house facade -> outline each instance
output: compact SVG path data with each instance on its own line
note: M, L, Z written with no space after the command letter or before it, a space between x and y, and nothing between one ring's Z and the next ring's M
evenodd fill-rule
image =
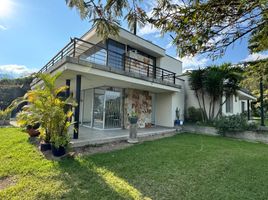
M220 109L220 105L222 102L226 102L222 105L221 109L222 115L225 116L233 115L237 114L246 113L248 118L249 119L250 119L250 115L251 105L252 101L256 101L256 97L255 97L245 90L243 89L239 89L241 90L238 90L236 95L232 95L227 97L225 96L219 101L216 104L214 109L218 111ZM188 114L188 109L191 107L199 108L199 106L197 98L195 94L194 90L191 89L189 81L189 77L188 75L181 76L181 77L185 82L184 86L185 100L185 111L186 119L189 115ZM209 112L209 105L210 101L209 97L205 94L205 105L207 112L208 114ZM217 114L215 111L215 115Z
M180 110L180 118L184 119L184 80L177 77L182 74L182 63L178 60L166 55L164 49L121 28L117 37L111 37L106 40L104 40L96 34L96 28L93 28L80 38L74 38L54 57L40 71L40 73L49 73L53 74L60 71L63 73L57 81L58 86L68 84L69 88L66 95L71 95L76 98L78 105L75 109L75 122L80 122L75 124L75 128L78 129L80 125L96 129L124 129L129 127L128 117L134 111L139 117L138 124L138 128L147 128L156 126L173 127L176 116L176 108ZM33 87L41 83L36 78L32 84ZM77 133L74 137L79 137Z

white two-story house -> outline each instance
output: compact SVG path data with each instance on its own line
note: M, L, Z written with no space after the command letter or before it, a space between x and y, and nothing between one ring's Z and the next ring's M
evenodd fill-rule
M184 81L176 76L182 75L182 65L181 61L167 55L164 49L126 30L121 28L118 36L109 38L104 41L96 32L96 28L93 28L80 38L74 38L53 58L40 71L40 73L55 73L61 70L62 74L56 83L60 86L65 84L70 87L67 95L72 95L76 98L78 105L75 109L75 127L83 126L95 129L125 129L129 127L128 115L134 112L138 114L138 128L148 128L157 126L168 127L173 127L176 116L176 109L178 108L181 114L180 118L183 119L184 107ZM37 78L33 83L33 86L39 83ZM74 134L74 138L78 138L79 132Z

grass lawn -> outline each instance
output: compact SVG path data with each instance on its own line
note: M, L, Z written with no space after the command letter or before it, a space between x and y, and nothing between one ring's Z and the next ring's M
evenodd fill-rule
M59 162L46 160L36 148L28 142L27 135L14 128L1 128L0 133L0 199L110 199L199 199L267 199L268 195L268 145L243 142L225 138L189 134L185 134L150 142L146 142L126 149L108 153L65 159ZM1 189L1 183L5 180L10 180L10 185Z

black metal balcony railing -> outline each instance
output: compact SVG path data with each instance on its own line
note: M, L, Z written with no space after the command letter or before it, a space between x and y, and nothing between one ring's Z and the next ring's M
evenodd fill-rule
M92 63L103 65L107 67L124 71L143 77L147 77L159 80L165 82L173 84L177 84L181 79L177 78L175 73L165 69L159 67L155 67L148 62L144 62L126 55L117 53L117 52L109 50L100 44L93 44L89 42L76 38L74 38L58 53L37 73L42 73L47 71L59 61L66 57L72 57Z

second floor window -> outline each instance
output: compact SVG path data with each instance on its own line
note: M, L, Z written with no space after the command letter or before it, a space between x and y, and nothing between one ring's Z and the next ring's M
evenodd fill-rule
M109 39L107 40L108 46L107 44L108 49L107 64L110 67L121 69L124 69L124 63L125 49L125 45L111 39Z

